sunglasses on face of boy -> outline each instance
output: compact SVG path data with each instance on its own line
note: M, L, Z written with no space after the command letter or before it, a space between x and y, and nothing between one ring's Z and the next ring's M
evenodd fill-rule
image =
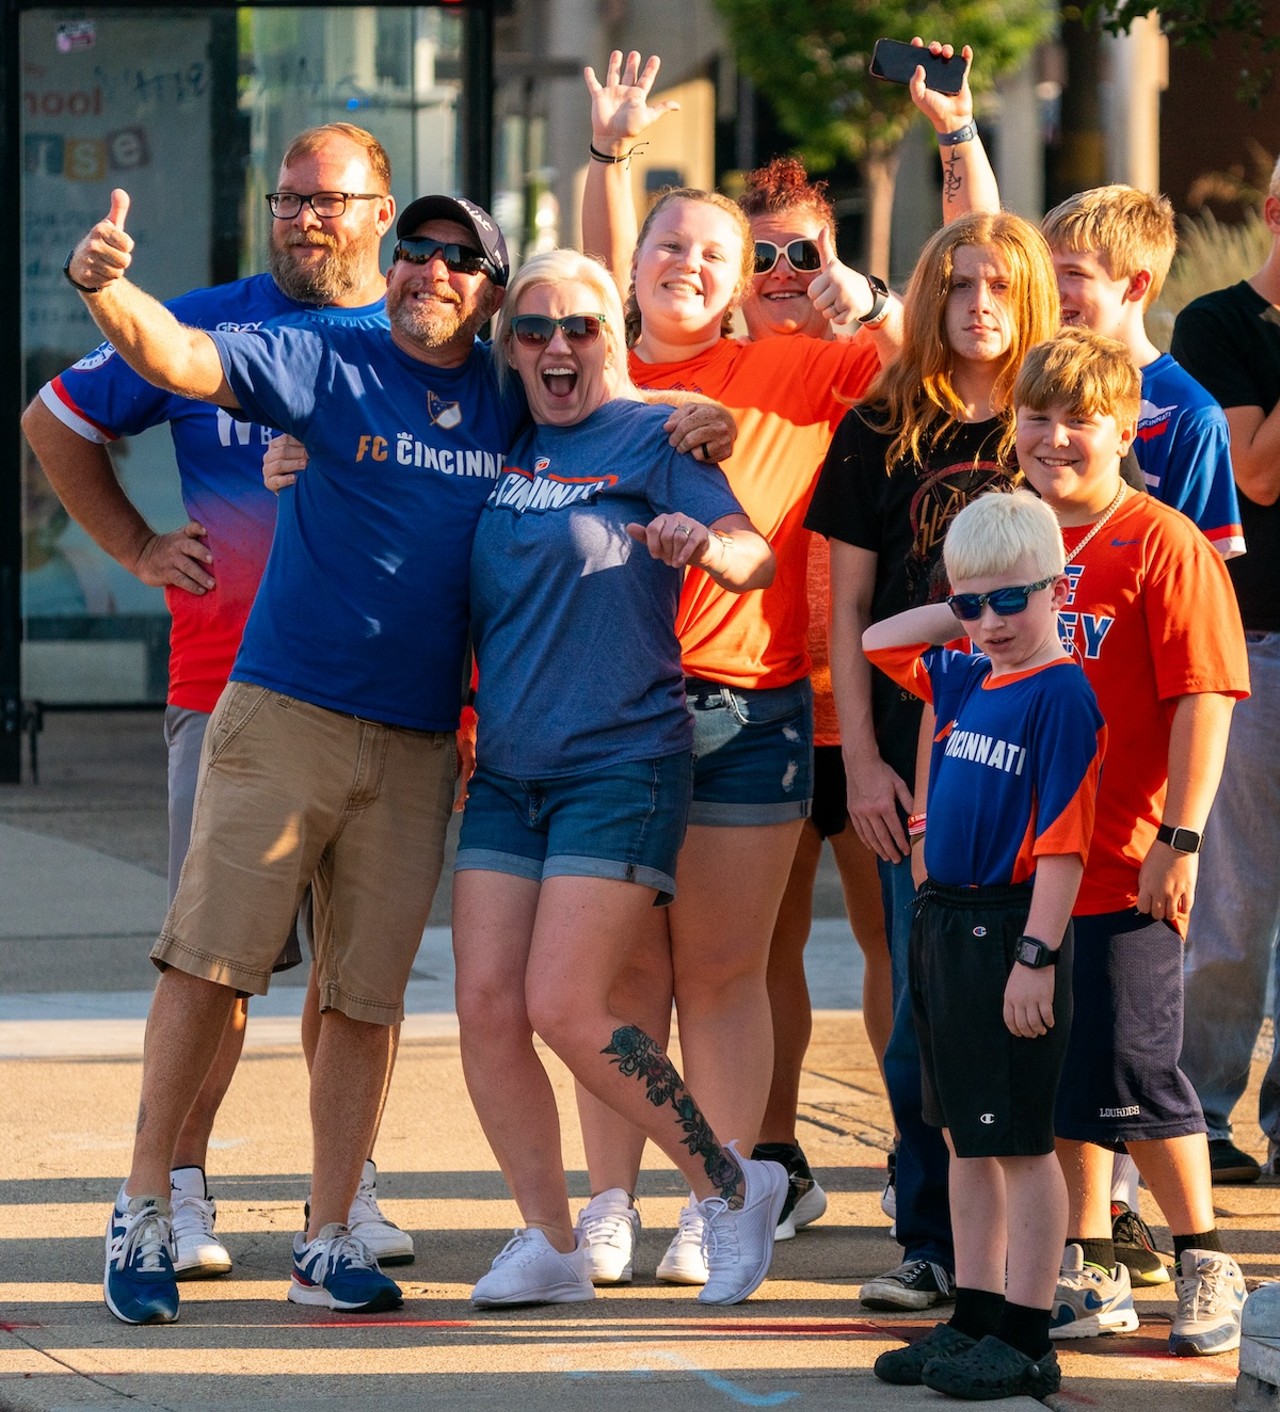
M453 242L443 242L430 237L404 237L396 245L393 254L393 263L402 260L412 264L427 265L438 257L443 260L448 270L453 273L471 275L493 272L489 259L482 251Z
M951 595L945 600L956 617L962 621L972 621L980 618L984 606L989 604L996 616L1003 617L1019 614L1026 609L1031 594L1054 583L1059 575L1052 575L1030 585L1001 587L986 593L960 593Z
M799 273L812 273L821 269L822 259L816 243L808 239L796 239L783 246L767 241L756 241L754 245L755 275L764 275L772 271L780 258L785 257L793 270Z

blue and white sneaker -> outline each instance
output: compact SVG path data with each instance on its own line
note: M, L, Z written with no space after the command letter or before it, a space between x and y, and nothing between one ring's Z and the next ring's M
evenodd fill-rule
M401 1289L391 1279L382 1273L367 1246L344 1225L332 1223L322 1228L315 1239L308 1243L305 1232L297 1234L293 1243L293 1273L287 1297L292 1302L347 1312L374 1313L399 1308L403 1301Z
M146 1196L127 1198L122 1188L107 1225L103 1295L109 1311L120 1321L134 1325L175 1322L179 1315L179 1294L172 1261L171 1206L166 1198Z
M1242 1312L1246 1297L1246 1287L1242 1273L1235 1259L1220 1252L1200 1249L1187 1249L1182 1252L1179 1270L1175 1277L1179 1305L1169 1338L1169 1351L1178 1356L1214 1355L1235 1350L1240 1346Z
M1140 1324L1133 1301L1129 1272L1123 1264L1116 1264L1109 1273L1084 1262L1082 1246L1074 1243L1067 1245L1051 1311L1049 1337L1054 1340L1081 1338L1135 1331Z

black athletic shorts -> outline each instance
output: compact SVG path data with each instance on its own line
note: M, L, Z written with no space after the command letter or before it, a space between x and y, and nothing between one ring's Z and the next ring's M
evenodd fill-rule
M1127 1141L1174 1137L1207 1132L1201 1106L1192 1085L1179 1066L1183 1034L1183 940L1171 926L1135 909L1074 919L1076 942L1073 976L1078 1014L1059 1089L1055 1128L1058 1137L1122 1150Z
M1030 907L1031 885L966 889L943 887L927 880L919 894L910 942L909 974L913 1011L922 1062L922 1114L927 1123L947 1129L959 1157L1039 1156L1054 1151L1054 1101L1072 1024L1072 931L1069 923L1055 970L1054 1025L1043 1037L1025 1038L1010 1033L1003 1019L1003 996Z
M814 746L814 793L810 820L822 839L838 835L849 823L847 808L847 785L841 746Z

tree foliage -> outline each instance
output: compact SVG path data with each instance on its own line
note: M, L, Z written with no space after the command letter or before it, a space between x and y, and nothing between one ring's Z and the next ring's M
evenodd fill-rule
M976 57L970 83L977 95L999 75L1018 66L1053 27L1053 8L1043 0L929 0L929 4L899 0L715 0L725 20L739 66L765 96L811 168L822 169L843 156L859 162L894 150L917 115L906 88L870 77L868 70L874 42L882 36L906 40L915 35L973 47Z
M1280 27L1275 20L1276 0L1158 0L1157 9L1161 29L1174 44L1195 44L1209 55L1214 41L1227 34L1238 36L1247 57L1258 56L1258 64L1241 69L1238 96L1254 106L1273 85L1276 61L1268 57L1280 53ZM1151 0L1086 0L1081 5L1063 6L1064 14L1072 10L1086 22L1099 23L1111 33L1123 33L1137 19L1151 12Z

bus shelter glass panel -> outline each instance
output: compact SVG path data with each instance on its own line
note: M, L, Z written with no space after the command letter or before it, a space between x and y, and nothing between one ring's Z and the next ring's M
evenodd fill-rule
M462 22L458 13L433 7L365 7L31 10L21 16L22 320L24 399L77 360L108 356L80 299L63 278L63 262L76 240L107 212L113 187L129 191L128 231L137 243L133 271L142 287L161 298L266 269L270 220L265 200L288 140L304 127L333 120L350 121L373 131L392 157L393 191L402 207L419 192L457 188ZM23 442L23 692L30 700L89 704L164 700L168 621L162 591L142 584L72 524ZM165 532L186 522L167 428L107 444L125 491L154 529Z

